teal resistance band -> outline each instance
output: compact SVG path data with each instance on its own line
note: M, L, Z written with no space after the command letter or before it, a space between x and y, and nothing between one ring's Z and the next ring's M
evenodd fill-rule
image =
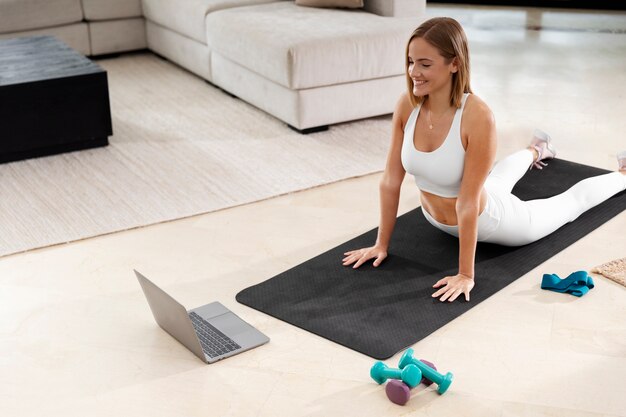
M566 278L562 279L557 274L544 274L542 279L541 288L547 290L564 293L568 293L580 297L586 294L591 289L595 287L592 279L586 271L578 271L571 274Z

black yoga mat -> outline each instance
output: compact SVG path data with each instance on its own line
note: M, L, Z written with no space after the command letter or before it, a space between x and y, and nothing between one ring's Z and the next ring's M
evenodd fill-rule
M438 230L427 222L419 208L399 217L390 245L388 258L376 269L369 263L356 270L341 265L344 251L372 245L376 239L377 229L372 230L259 284L241 291L236 297L239 302L376 359L387 359L406 347L415 343L484 300L626 209L626 193L622 192L579 217L576 221L564 226L551 235L537 242L521 247L507 247L484 243L478 243L475 267L476 285L471 294L471 301L441 302L431 297L433 284L444 276L456 274L458 266L458 240ZM564 191L581 179L602 174L608 171L562 160L553 160L542 171L534 170L527 173L512 191L523 200L549 197ZM580 265L581 270L588 265Z

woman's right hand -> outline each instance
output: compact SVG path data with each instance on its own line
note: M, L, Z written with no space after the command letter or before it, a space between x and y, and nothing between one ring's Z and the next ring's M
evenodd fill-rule
M342 261L344 266L348 266L354 263L353 268L355 269L357 268L367 261L375 258L373 265L375 267L379 266L383 260L387 257L387 250L381 246L375 245L376 246L351 251L344 253L345 256Z

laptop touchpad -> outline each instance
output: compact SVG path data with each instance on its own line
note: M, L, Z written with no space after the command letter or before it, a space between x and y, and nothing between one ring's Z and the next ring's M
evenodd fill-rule
M210 319L209 322L222 332L228 336L232 337L238 334L246 332L250 330L251 326L232 313L227 313Z

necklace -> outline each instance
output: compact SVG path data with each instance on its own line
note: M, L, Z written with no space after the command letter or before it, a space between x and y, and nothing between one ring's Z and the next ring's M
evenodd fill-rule
M432 130L434 126L431 116L432 116L432 112L430 108L429 107L428 115L428 119L429 129ZM449 109L447 109L436 121L437 123L442 120L443 117L448 113Z

